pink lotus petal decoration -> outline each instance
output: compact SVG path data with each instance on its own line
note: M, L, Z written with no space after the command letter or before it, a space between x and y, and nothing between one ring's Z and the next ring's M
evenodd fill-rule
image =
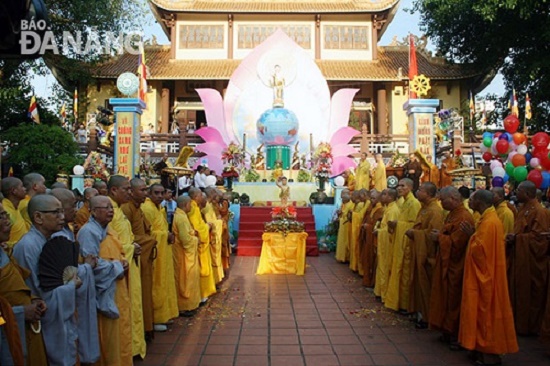
M337 157L334 157L333 160L331 172L332 176L336 176L342 174L345 170L350 168L354 168L356 165L355 161L353 159L346 156L341 156Z
M216 143L225 147L228 145L227 141L223 138L219 130L216 129L212 127L203 127L196 131L195 134L196 134L202 138L205 142L209 142Z
M196 89L203 104L208 125L218 130L226 143L235 139L235 135L230 124L226 123L226 120L224 110L224 103L221 95L216 89Z
M355 95L360 89L341 89L336 91L332 97L331 104L330 120L329 124L328 137L333 136L339 129L348 125L349 115L352 104L353 99Z
M342 127L336 131L331 135L330 144L332 146L334 146L342 144L348 144L351 140L354 137L360 134L361 133L357 130L351 127Z
M338 145L332 146L332 155L336 157L341 156L345 156L352 155L358 153L358 151L352 146L345 144L340 144Z

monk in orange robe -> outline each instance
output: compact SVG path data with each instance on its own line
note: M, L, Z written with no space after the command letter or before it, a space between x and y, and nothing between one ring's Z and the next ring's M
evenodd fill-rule
M447 151L441 163L440 175L440 179L439 181L440 187L444 187L452 185L452 177L448 172L453 170L456 169L456 164L454 160L451 156L449 152Z
M437 188L432 182L426 182L421 185L417 191L417 198L421 204L421 208L417 216L416 221L413 227L405 232L409 240L411 255L411 267L410 298L408 312L418 314L416 328L421 329L427 328L427 321L429 317L429 308L432 280L432 276L435 264L436 250L436 245L431 239L429 234L434 230L440 230L443 226L444 218L443 211L436 198Z
M430 298L430 309L428 321L430 328L443 332L442 340L451 343L451 348L458 349L458 335L460 311L462 296L463 275L465 254L470 236L460 229L460 222L467 222L473 226L474 220L472 215L463 203L462 196L454 186L448 186L441 189L440 194L441 207L449 212L446 218L442 229L432 231L431 238L438 246L438 251L435 260L435 266L432 279L432 288Z
M230 264L230 259L231 249L230 242L229 221L231 216L230 205L230 199L229 195L224 195L218 190L218 194L222 197L220 201L218 210L222 219L222 262L223 268L226 273L229 268ZM227 277L227 272L224 276Z
M514 234L506 235L506 240L508 251L508 280L512 306L514 313L515 326L518 334L526 335L539 333L544 313L547 294L547 265L548 259L546 255L548 248L548 241L539 239L541 233L548 230L549 225L545 209L541 207L536 198L536 185L529 181L524 181L517 187L517 199L522 204L514 225Z
M131 195L131 200L121 205L121 210L130 222L134 240L141 246L140 265L140 270L142 286L142 306L145 336L147 340L151 340L153 336L154 324L153 299L153 264L157 253L156 249L157 243L156 239L151 235L150 224L146 219L143 212L140 207L145 201L148 192L148 188L143 180L136 178L130 179Z
M363 286L374 288L377 263L376 259L377 259L376 249L377 245L377 237L374 233L375 228L379 226L383 216L385 208L380 201L381 193L373 189L370 193L371 203L369 209L371 210L365 214L364 223L361 229L360 239L360 243L362 247L361 256L361 264L363 268Z
M473 356L478 364L500 364L500 354L519 352L508 290L506 274L506 263L503 226L493 206L493 194L486 190L479 190L473 195L471 203L475 211L479 212L481 216L474 233L474 226L465 222L461 223L461 230L469 234L473 233L470 239L465 259L462 301L460 318L459 341L463 348L474 351Z
M543 324L542 322L540 333L540 337L542 342L546 347L547 352L550 356L550 280L548 281L547 294L548 294L546 303L546 307L544 315ZM550 246L547 255L548 260L547 265L547 275L550 279ZM550 239L550 232L546 232L546 241L548 242Z
M91 215L90 210L90 200L99 194L97 190L93 188L86 188L84 191L84 203L80 209L76 212L74 222L74 230L76 236L79 229L87 223Z

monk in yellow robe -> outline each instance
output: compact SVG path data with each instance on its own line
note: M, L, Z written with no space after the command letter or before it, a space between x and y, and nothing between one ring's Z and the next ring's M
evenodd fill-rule
M383 216L385 208L380 200L381 193L373 189L370 193L370 197L371 201L370 206L372 208L368 214L365 214L364 227L361 231L361 237L360 242L363 249L361 252L361 263L363 275L363 286L374 288L375 284L375 278L377 263L376 258L377 238L373 231L379 226Z
M346 169L342 175L345 180L344 186L348 189L353 192L355 189L356 184L356 180L355 176L351 170L350 169Z
M354 205L351 199L349 191L345 192L342 192L341 196L342 200L342 205L338 211L339 221L339 227L337 239L336 253L335 256L336 260L343 263L348 262L350 257L349 252L351 232L351 212Z
M429 308L432 283L432 277L436 260L436 244L430 237L432 230L439 230L443 227L444 217L443 211L436 197L437 191L437 187L431 182L423 182L417 192L418 199L421 204L421 208L419 212L413 228L407 230L405 234L409 239L409 244L411 248L411 270L412 276L410 286L411 291L408 312L414 313L418 313L417 324L417 329L426 329L429 316Z
M212 187L208 187L205 189L206 199L205 207L201 211L206 222L211 225L210 247L212 259L212 263L214 278L216 284L220 283L224 278L224 274L221 254L222 252L222 239L223 223L220 216L217 215L214 206L218 206L216 189Z
M12 227L11 228L9 240L7 241L8 251L28 232L30 225L28 226L18 209L19 202L26 197L26 190L21 180L14 177L8 177L1 180L2 193L4 197L2 204L9 216Z
M154 184L149 187L149 196L141 207L145 217L151 225L151 233L155 238L157 242L157 255L153 269L153 290L154 320L154 324L164 324L174 318L178 318L177 298L175 281L173 253L171 244L174 242L174 235L170 233L165 209L160 205L164 199L165 188L160 184Z
M446 151L443 158L441 163L439 184L441 188L452 185L452 176L448 173L456 168L456 164L453 158L451 157L450 152Z
M7 336L8 342L17 343L21 343L26 342L26 351L27 365L45 365L48 363L42 333L35 333L31 327L36 327L36 321L40 320L41 316L46 310L46 305L41 299L33 297L30 289L25 283L25 279L30 275L29 271L17 265L14 259L10 259L1 247L0 249L0 296L4 298L9 304L9 312L13 306L19 308L12 319L8 319L8 311L2 310L1 315L8 324L2 326ZM9 238L10 223L5 210L0 203L0 243L5 243ZM8 328L14 323L16 324L14 328L17 331L17 324L16 319L20 318L24 318L25 324L25 331L23 335L18 332L11 333ZM12 358L13 364L26 364L22 361L23 355L21 349L21 355L18 357L12 353ZM10 324L10 320L14 321Z
M351 213L351 226L350 249L350 269L355 272L359 271L359 234L364 215L370 204L370 201L367 201L367 197L366 192L361 193L361 191L355 190L352 194L352 200L354 203L354 207Z
M505 231L505 235L514 233L514 213L509 209L508 203L505 199L505 193L503 187L494 187L490 190L492 191L495 199L494 206L496 210L497 215L503 224Z
M373 171L373 179L374 189L381 192L387 188L386 167L384 163L382 154L376 154L375 158L376 160L376 165Z
M393 249L395 237L393 233L388 230L388 221L397 221L399 214L399 209L397 205L397 190L390 188L383 190L380 196L380 201L385 207L383 216L379 227L375 229L374 234L377 238L377 244L376 248L377 262L374 292L375 296L380 297L383 303L385 298L387 290L392 260Z
M548 241L539 239L542 233L548 231L549 225L545 209L536 201L536 186L531 181L523 181L518 187L516 193L518 201L522 204L515 222L513 234L508 234L506 238L506 244L508 252L508 281L515 324L515 328L520 335L539 334L545 308L547 283L547 261Z
M459 342L466 349L475 351L476 360L484 364L499 364L501 354L518 352L518 346L515 332L514 319L511 308L506 275L506 263L504 239L504 230L493 206L493 194L486 190L478 190L471 199L473 208L480 213L481 217L474 232L473 226L466 223L461 223L461 228L468 233L473 233L470 239L465 259L462 301L460 317Z
M129 264L122 249L122 244L115 231L107 227L114 215L113 205L107 196L97 196L90 200L91 219L79 230L78 237L81 254L85 256L91 254L100 258L94 272L98 314L98 328L101 353L100 365L128 365L132 363L132 338L131 305L126 276L129 268Z
M142 306L142 296L139 257L141 253L141 247L135 242L131 224L119 206L130 201L130 184L127 178L119 175L114 175L110 177L108 185L109 198L114 209L114 215L109 227L115 231L121 240L125 258L129 264L129 289L131 309L132 333L132 356L138 355L143 359L146 354L146 346L144 332L144 328Z
M26 190L27 195L24 199L19 202L18 209L26 223L29 230L32 224L27 210L28 204L31 198L38 194L42 194L46 193L47 188L45 184L45 178L41 174L35 173L29 173L23 177L23 184Z
M134 178L130 180L131 192L131 200L121 205L121 209L131 224L132 231L135 241L140 247L141 252L140 259L140 267L142 294L142 305L145 335L146 339L152 340L155 328L154 324L153 285L153 264L157 255L156 240L151 234L151 226L144 215L141 206L147 197L148 189L144 181L138 178ZM167 327L159 323L156 327L156 331L166 331Z
M443 332L442 339L450 344L452 349L458 349L458 337L460 310L461 306L464 264L464 260L468 243L470 236L459 228L462 221L474 226L473 216L464 206L461 194L454 186L448 186L441 189L440 194L441 207L449 212L441 230L432 230L431 239L438 244L439 248L435 260L435 268L433 273L431 294L430 298L429 327Z
M198 254L198 248L199 240L194 229L189 221L187 214L191 209L191 200L189 196L180 196L177 200L178 206L175 212L173 224L173 230L175 238L175 242L173 247L175 276L178 300L178 307L180 314L187 316L192 315L194 310L198 308L201 300L200 281L200 270Z
M360 161L355 170L355 178L356 176L355 185L355 189L358 190L363 189L370 190L370 174L371 166L367 158L367 152L363 152L361 155Z
M84 203L80 209L76 212L74 222L74 227L75 235L77 234L79 229L87 223L91 215L90 208L90 200L99 194L97 190L93 188L86 188L84 191Z
M203 303L207 301L208 297L216 293L216 289L212 264L210 245L210 225L205 222L201 214L201 206L205 204L202 191L192 186L189 190L189 197L192 199L190 212L188 213L188 217L193 229L197 232L199 240L198 250L199 254L201 297L201 302Z
M385 306L396 311L401 310L405 311L409 308L410 292L411 266L411 250L409 240L405 233L413 227L421 207L420 203L414 196L412 192L413 186L413 181L408 178L404 178L399 181L397 188L398 194L403 200L400 209L400 214L397 221L392 221L388 222L389 229L395 232L395 239L393 251L393 255L388 288L385 300Z

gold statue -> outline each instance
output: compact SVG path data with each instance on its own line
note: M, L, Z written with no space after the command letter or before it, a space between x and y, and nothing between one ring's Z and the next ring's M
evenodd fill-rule
M281 69L280 65L275 65L274 69L274 73L272 74L271 85L273 89L274 93L274 98L273 107L284 107L283 91L285 84L285 80L280 73Z
M298 147L299 143L299 140L295 145L295 150L292 158L291 169L292 170L299 170L300 168L300 159Z
M190 156L194 153L194 148L189 146L184 146L180 151L179 155L176 161L175 166L179 167L188 168L189 168L188 164L188 160Z
M258 148L257 150L257 154L255 160L255 169L258 170L264 170L265 168L265 159L263 155L262 149L264 145L262 143Z

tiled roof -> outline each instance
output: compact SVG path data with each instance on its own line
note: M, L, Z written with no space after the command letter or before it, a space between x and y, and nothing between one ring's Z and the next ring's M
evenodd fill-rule
M396 81L408 77L408 47L391 47L378 47L378 60L372 61L350 60L315 60L326 80L375 81ZM148 79L155 80L228 80L242 60L171 60L170 46L157 46L146 48L146 58L149 71ZM441 60L432 58L419 52L417 58L419 73L436 80L444 80L463 79L478 76L479 72L472 71L458 65L450 65ZM114 79L124 72L137 72L138 55L124 54L96 68L92 75L98 78ZM397 77L400 67L402 77Z
M153 4L164 11L179 12L225 13L329 13L374 12L383 11L391 8L397 4L400 0L307 0L303 1L297 0L183 0L149 0Z

